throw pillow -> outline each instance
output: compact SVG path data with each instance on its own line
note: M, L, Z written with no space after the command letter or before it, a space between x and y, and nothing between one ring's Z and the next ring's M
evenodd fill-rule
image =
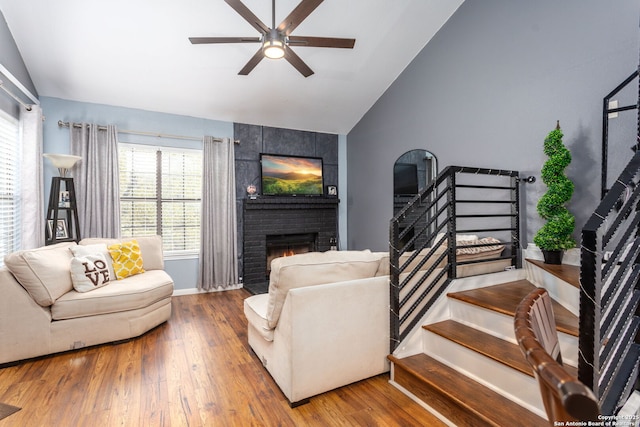
M483 259L487 259L499 256L505 246L497 239L490 237L486 237L478 240L462 241L457 242L458 247L456 251L458 261L465 261ZM490 245L488 246L471 246L473 245L480 245L478 244Z
M113 238L84 238L79 243L80 246L87 245L100 244L111 245L136 239L144 256L144 263L143 267L145 271L154 270L164 270L164 265L162 241L161 236L155 235L150 236L129 236L117 239Z
M108 247L113 263L113 267L118 280L144 272L143 265L143 260L140 247L136 239L133 240L108 246Z
M104 254L94 254L84 256L74 257L71 261L71 277L74 289L78 292L87 292L109 284L110 279L108 267L108 262Z
M478 240L478 236L476 235L458 234L456 234L456 242L463 241Z
M74 257L82 257L90 255L100 254L104 255L107 265L109 272L109 276L110 280L116 280L116 276L113 267L112 259L109 251L106 244L102 244L80 245L69 247Z

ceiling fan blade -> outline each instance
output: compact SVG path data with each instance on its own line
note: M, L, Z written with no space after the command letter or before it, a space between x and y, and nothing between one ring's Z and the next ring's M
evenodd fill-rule
M258 31L263 34L267 34L269 32L269 28L245 5L239 0L224 0L228 4Z
M285 45L285 53L284 58L300 72L305 78L309 76L315 74L304 62L292 49Z
M204 44L227 43L254 43L262 41L260 37L190 37L189 39L192 44Z
M296 7L280 24L277 28L278 32L282 33L286 36L289 36L291 32L321 4L324 0L302 0Z
M248 75L257 65L263 58L264 56L262 49L261 47L240 71L239 71L238 75Z
M322 37L293 36L292 36L289 36L288 40L290 45L298 47L299 46L337 48L345 48L352 49L355 44L355 39L340 38Z

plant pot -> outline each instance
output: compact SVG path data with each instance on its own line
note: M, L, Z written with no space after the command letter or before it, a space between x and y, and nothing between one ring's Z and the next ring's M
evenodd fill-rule
M544 262L547 264L558 265L562 264L562 260L564 252L563 250L546 250L542 249L543 256L544 258Z

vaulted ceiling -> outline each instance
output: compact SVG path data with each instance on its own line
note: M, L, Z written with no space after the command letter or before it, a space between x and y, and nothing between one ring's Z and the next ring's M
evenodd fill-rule
M256 37L260 34L223 0L30 0L26 1L0 0L0 6L39 95L227 121L324 132L347 134L457 9L464 0L325 0L293 31L293 35L328 37L356 38L355 49L296 47L295 52L316 73L306 79L285 60L262 60L248 76L237 74L258 49L258 43L194 45L189 42L189 37ZM243 0L244 4L264 23L271 27L271 0ZM300 0L276 0L276 26L297 6Z

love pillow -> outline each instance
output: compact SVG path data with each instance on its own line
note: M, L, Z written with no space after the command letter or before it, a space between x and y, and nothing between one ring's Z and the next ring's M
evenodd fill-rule
M106 258L103 254L90 255L75 257L71 259L71 276L74 289L78 292L87 292L106 285L111 281L108 265Z

